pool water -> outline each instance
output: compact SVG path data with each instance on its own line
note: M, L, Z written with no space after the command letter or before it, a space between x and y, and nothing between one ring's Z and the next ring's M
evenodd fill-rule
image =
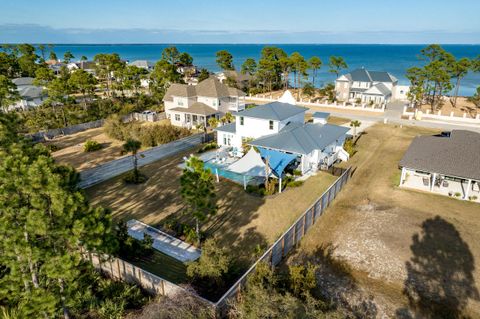
M218 170L218 175L221 177L225 178L241 185L243 185L244 181L244 175L230 171L225 169L225 165L215 163L211 161L209 161L204 163L204 167L211 170L212 174L216 174ZM247 184L255 178L250 176L245 176L245 181L246 179Z

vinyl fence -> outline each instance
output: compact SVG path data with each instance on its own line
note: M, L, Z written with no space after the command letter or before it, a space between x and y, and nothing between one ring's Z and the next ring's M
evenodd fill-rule
M220 313L226 310L229 300L237 295L246 283L249 275L255 272L258 263L265 262L273 267L279 264L284 257L297 245L310 228L324 212L350 178L351 169L347 168L340 176L316 201L313 205L304 212L290 227L249 269L216 303L216 307Z
M179 293L185 293L192 294L192 292L182 287L168 281L132 264L122 259L108 256L108 258L101 258L95 254L88 253L88 258L96 269L104 273L110 277L122 280L131 283L137 284L147 291L153 294L158 295L173 296ZM195 294L193 295L207 305L214 307L214 303L211 302Z
M208 142L213 138L212 134L199 133L181 139L146 150L137 154L138 162L138 167L146 165L164 158L178 153L191 148L204 142ZM133 169L133 162L131 156L126 156L91 168L80 173L80 181L78 185L81 188L87 188L127 172Z

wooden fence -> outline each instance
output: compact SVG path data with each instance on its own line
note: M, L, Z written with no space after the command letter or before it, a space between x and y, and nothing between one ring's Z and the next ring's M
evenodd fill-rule
M258 263L265 262L273 267L278 265L281 261L300 241L310 228L324 212L350 178L351 168L347 168L340 176L315 202L312 206L307 209L289 228L248 270L216 303L217 311L221 314L225 312L228 307L228 302L237 295L247 282L248 276L255 272Z

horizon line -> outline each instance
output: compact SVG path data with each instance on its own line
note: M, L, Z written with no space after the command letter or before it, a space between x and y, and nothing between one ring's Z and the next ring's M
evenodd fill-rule
M422 43L349 43L345 42L333 43L309 42L290 43L274 42L253 42L249 43L237 42L238 43L230 42L166 42L134 42L112 43L105 42L105 43L72 42L67 43L57 42L41 42L37 43L21 41L22 42L0 42L0 45L28 44L35 45L45 44L62 45L137 45L377 45L396 46L411 45L411 46L435 44L444 45L465 45L478 46L480 43L440 43L436 42Z

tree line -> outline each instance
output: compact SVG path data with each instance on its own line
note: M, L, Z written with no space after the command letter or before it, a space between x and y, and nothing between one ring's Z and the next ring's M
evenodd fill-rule
M406 75L410 82L410 89L408 95L409 99L415 107L424 104L429 104L433 112L441 105L443 96L450 93L453 88L453 94L450 99L453 108L457 106L457 101L462 79L470 72L480 72L480 55L473 59L469 59L464 57L457 59L452 53L448 52L439 45L433 44L426 47L420 51L419 59L425 63L422 67L412 67L407 70ZM480 87L476 91L480 93Z
M261 55L258 61L252 58L247 58L243 63L239 71L243 74L249 76L248 90L252 93L263 92L269 92L280 89L288 89L290 84L290 74L293 74L293 86L299 89L303 87L303 89L307 95L313 95L316 87L315 84L319 71L323 65L323 61L317 56L313 56L307 59L298 52L294 52L289 55L282 49L274 46L266 46L261 50ZM224 49L216 53L216 63L223 71L231 71L235 70L232 54ZM338 77L342 71L349 67L343 57L339 56L330 56L328 63L328 71ZM300 98L300 89L297 92L297 99ZM307 81L310 75L312 79L312 82Z

